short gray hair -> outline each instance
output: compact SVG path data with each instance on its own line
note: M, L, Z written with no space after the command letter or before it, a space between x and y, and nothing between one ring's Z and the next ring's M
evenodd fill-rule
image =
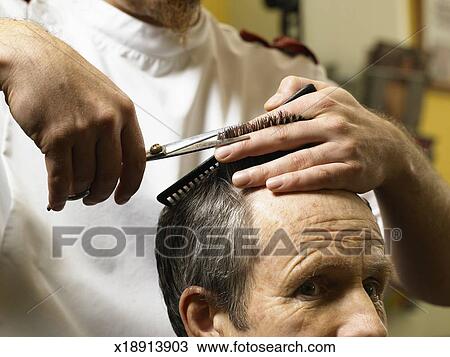
M220 164L218 169L207 177L198 185L190 191L173 207L164 209L160 216L156 241L156 258L160 285L173 329L179 338L187 336L179 311L179 300L184 290L191 286L201 286L213 295L207 298L219 309L227 312L235 328L242 330L249 328L246 312L246 293L251 277L252 270L256 257L249 254L240 254L235 242L237 229L252 228L252 213L246 196L247 192L235 188L231 182L232 175L237 171L281 157L287 153L275 153L268 155L241 160L235 163L226 165ZM205 247L217 247L222 245L225 236L232 248L229 254L217 254L210 256L201 254ZM201 231L201 241L197 238Z

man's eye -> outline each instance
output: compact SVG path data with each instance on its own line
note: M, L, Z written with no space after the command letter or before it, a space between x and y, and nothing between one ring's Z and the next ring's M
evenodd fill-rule
M381 300L381 296L382 292L381 289L381 284L376 280L372 278L371 278L364 280L363 285L365 290L368 295L373 301L377 301Z
M324 289L321 285L317 279L313 278L307 280L299 287L297 291L297 295L300 295L301 297L312 298L316 297L322 294Z

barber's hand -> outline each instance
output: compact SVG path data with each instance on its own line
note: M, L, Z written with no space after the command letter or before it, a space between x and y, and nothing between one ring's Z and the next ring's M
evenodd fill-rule
M360 193L379 187L400 174L406 149L411 143L406 134L393 124L369 111L359 104L347 91L319 82L296 77L289 77L284 79L277 93L266 104L266 110L300 114L311 120L265 129L251 134L251 139L217 149L215 155L220 162L232 162L248 156L257 156L276 151L291 150L307 144L318 144L313 147L297 151L277 160L236 173L233 177L233 183L240 188L264 186L275 192L305 191L323 189L344 189ZM316 86L318 92L307 95L291 103L280 107L294 92L311 83Z
M136 116L134 106L130 99L107 78L70 47L30 22L9 20L0 23L0 60L2 67L0 74L0 83L13 117L25 132L35 143L45 156L46 165L48 173L49 207L56 211L62 210L69 195L78 194L90 188L91 193L83 202L88 205L93 205L106 200L115 190L115 199L118 204L124 204L135 194L141 183L145 167L145 153L144 144Z

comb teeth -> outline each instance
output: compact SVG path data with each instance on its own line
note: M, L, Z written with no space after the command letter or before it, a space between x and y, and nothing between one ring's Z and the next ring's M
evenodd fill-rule
M286 112L279 112L276 114L270 114L262 117L250 122L243 124L232 126L225 128L222 132L218 134L218 139L221 140L227 139L234 138L252 133L261 130L271 127L288 124L296 122L306 120L303 116L295 114L291 114Z
M161 203L169 207L176 205L190 190L199 185L202 181L216 170L219 168L219 164L213 156L194 170L189 173L166 190L157 196L157 200Z

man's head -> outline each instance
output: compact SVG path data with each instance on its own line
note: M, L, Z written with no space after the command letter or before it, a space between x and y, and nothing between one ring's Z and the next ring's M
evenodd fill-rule
M198 17L200 8L200 0L105 0L122 10L144 21L157 25L172 29L174 32L183 34L195 23Z
M382 336L386 334L385 315L382 300L383 291L388 279L389 265L383 253L382 239L370 208L356 194L339 191L329 191L275 195L266 189L239 191L230 184L230 178L235 171L249 165L242 162L234 165L226 165L206 179L173 208L165 209L160 218L156 247L160 283L174 330L180 336L302 336L348 336L369 335Z

